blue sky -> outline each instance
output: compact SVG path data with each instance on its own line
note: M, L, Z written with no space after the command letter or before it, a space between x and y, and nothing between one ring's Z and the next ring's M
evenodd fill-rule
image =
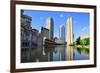
M64 25L67 31L66 22L68 17L71 16L73 19L73 30L75 39L80 36L87 34L91 33L90 32L90 22L89 24L90 17L89 13L84 13L80 12L82 13L78 12L59 12L45 11L40 11L28 10L24 10L24 14L32 17L32 28L38 29L38 31L41 27L45 27L46 25L46 20L48 17L52 17L54 21L54 37L59 37L59 29L60 25Z

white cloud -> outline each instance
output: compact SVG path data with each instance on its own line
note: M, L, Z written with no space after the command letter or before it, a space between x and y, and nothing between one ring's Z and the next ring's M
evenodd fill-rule
M65 15L61 14L60 13L60 17L63 17Z

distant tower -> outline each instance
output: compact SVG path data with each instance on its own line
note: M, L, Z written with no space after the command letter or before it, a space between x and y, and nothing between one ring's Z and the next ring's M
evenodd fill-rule
M54 23L53 18L51 18L49 17L46 21L46 28L49 29L49 39L53 39L54 33Z
M72 17L68 17L67 22L67 44L68 46L73 44L73 22Z
M62 25L60 27L60 33L59 31L60 37L59 35L60 39L61 39L65 41L65 27L66 26Z

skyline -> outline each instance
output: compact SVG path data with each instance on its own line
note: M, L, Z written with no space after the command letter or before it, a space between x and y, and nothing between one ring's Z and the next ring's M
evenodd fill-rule
M80 12L82 13L78 12L61 12L47 11L40 11L28 10L24 10L24 13L23 14L27 15L32 17L32 28L34 28L40 30L41 27L46 27L46 19L49 17L53 18L54 22L54 37L59 37L59 27L62 25L64 25L67 32L66 22L68 18L68 17L72 17L73 19L73 31L75 38L76 40L76 38L85 34L89 34L90 32L90 26L89 19L90 21L89 14L90 13L84 13ZM66 31L65 34L66 36Z

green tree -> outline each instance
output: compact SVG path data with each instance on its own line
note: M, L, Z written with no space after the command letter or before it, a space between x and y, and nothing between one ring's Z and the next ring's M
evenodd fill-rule
M89 45L90 43L90 37L83 39L86 41L85 45Z
M80 35L76 40L76 44L79 45L80 43Z
M80 45L89 45L90 43L90 38L89 37L81 40L80 41Z
M84 39L82 40L80 40L80 45L86 45L86 40Z

